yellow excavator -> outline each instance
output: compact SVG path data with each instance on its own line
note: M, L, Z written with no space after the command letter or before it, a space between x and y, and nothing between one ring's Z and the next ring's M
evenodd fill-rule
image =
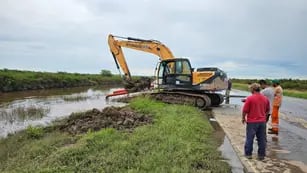
M201 108L206 108L210 106L216 106L221 104L224 100L223 95L215 92L227 89L228 85L228 81L226 73L216 67L192 68L189 59L185 58L175 58L173 54L169 48L159 41L155 40L150 40L128 37L115 36L110 34L108 37L108 43L115 62L118 69L121 68L124 73L124 77L125 81L131 81L131 75L123 52L122 47L141 51L151 53L159 57L160 60L156 68L155 76L155 80L160 91L150 94L157 99L166 102L186 104L191 104Z

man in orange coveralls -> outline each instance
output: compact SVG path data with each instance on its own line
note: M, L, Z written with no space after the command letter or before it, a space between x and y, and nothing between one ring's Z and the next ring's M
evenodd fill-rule
M275 91L273 103L272 114L271 118L272 122L272 128L268 129L271 130L267 133L271 134L275 134L278 135L279 131L279 109L281 105L282 102L283 90L278 80L274 80L272 81Z

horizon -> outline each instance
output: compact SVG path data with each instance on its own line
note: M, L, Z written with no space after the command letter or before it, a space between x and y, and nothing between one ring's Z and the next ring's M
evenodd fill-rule
M99 73L82 73L76 72L58 71L40 71L30 70L16 69L0 68L0 70L10 70L14 71L29 72L35 72L40 73L38 72L47 73L61 73L76 74L93 75L100 75L100 71ZM234 77L230 78L227 76L227 78L233 80L233 79L246 80L262 80L260 79L267 80L272 80L276 79L281 80L300 80L304 81L307 80L307 79L293 78L260 78L262 77L254 78L238 78ZM154 75L132 75L133 78L133 76L142 77L154 77ZM116 75L121 76L123 75L117 74L115 74L110 71L112 75ZM103 70L107 70L105 69L100 69Z

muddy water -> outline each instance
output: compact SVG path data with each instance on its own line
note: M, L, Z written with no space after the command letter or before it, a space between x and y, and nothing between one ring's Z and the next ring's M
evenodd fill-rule
M36 91L32 91L8 93L2 93L0 99L0 138L6 136L10 133L13 133L17 131L25 128L30 125L46 125L50 124L53 120L65 117L69 115L73 112L85 111L93 108L102 109L107 106L113 105L118 106L124 105L122 103L112 102L106 102L105 98L106 94L110 93L114 89L106 88L71 88L69 89L60 89ZM34 111L33 116L29 117L23 115Z
M232 147L229 139L225 135L223 144L219 148L222 153L222 156L227 159L228 163L230 164L232 169L232 173L244 173L244 168L240 160L237 155L237 154Z
M227 164L228 162L231 167L231 169L232 173L242 173L244 172L244 168L238 156L232 147L230 141L222 129L213 116L211 111L206 111L205 114L207 117L210 123L214 129L215 130L214 133L215 138L218 140L220 146L219 149L220 150L223 157L224 159L225 157Z
M284 96L282 105L280 109L280 122L279 126L280 130L278 136L272 135L268 135L268 145L272 148L272 152L269 157L276 157L280 159L286 160L290 163L295 165L307 171L307 109L307 99L303 99L287 97ZM230 98L230 104L234 104L240 106L242 106L241 98ZM230 94L237 95L242 95L246 96L251 94L250 93L242 91L235 90ZM268 125L270 128L270 121Z

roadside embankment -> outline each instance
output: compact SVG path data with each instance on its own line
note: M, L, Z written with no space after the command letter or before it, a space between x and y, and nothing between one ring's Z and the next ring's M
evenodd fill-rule
M224 160L218 150L219 142L214 136L214 130L203 112L194 107L161 103L145 97L141 97L132 100L129 104L129 108L109 108L102 110L93 109L93 110L71 115L70 118L57 122L51 126L47 127L29 127L25 131L12 135L0 140L0 172L115 172L176 172L180 173L193 172L230 172L231 168Z
M268 138L267 149L267 156L264 161L257 160L257 141L255 140L254 144L253 159L248 159L244 156L244 152L245 132L246 132L245 127L241 122L241 107L237 105L223 105L223 106L212 109L214 117L224 131L227 137L228 137L233 148L236 152L244 167L246 172L253 172L257 173L270 172L279 172L284 173L293 172L297 173L307 171L305 170L302 171L299 167L290 164L285 160L280 159L274 156L274 152L272 149L272 140L278 140L277 137Z

